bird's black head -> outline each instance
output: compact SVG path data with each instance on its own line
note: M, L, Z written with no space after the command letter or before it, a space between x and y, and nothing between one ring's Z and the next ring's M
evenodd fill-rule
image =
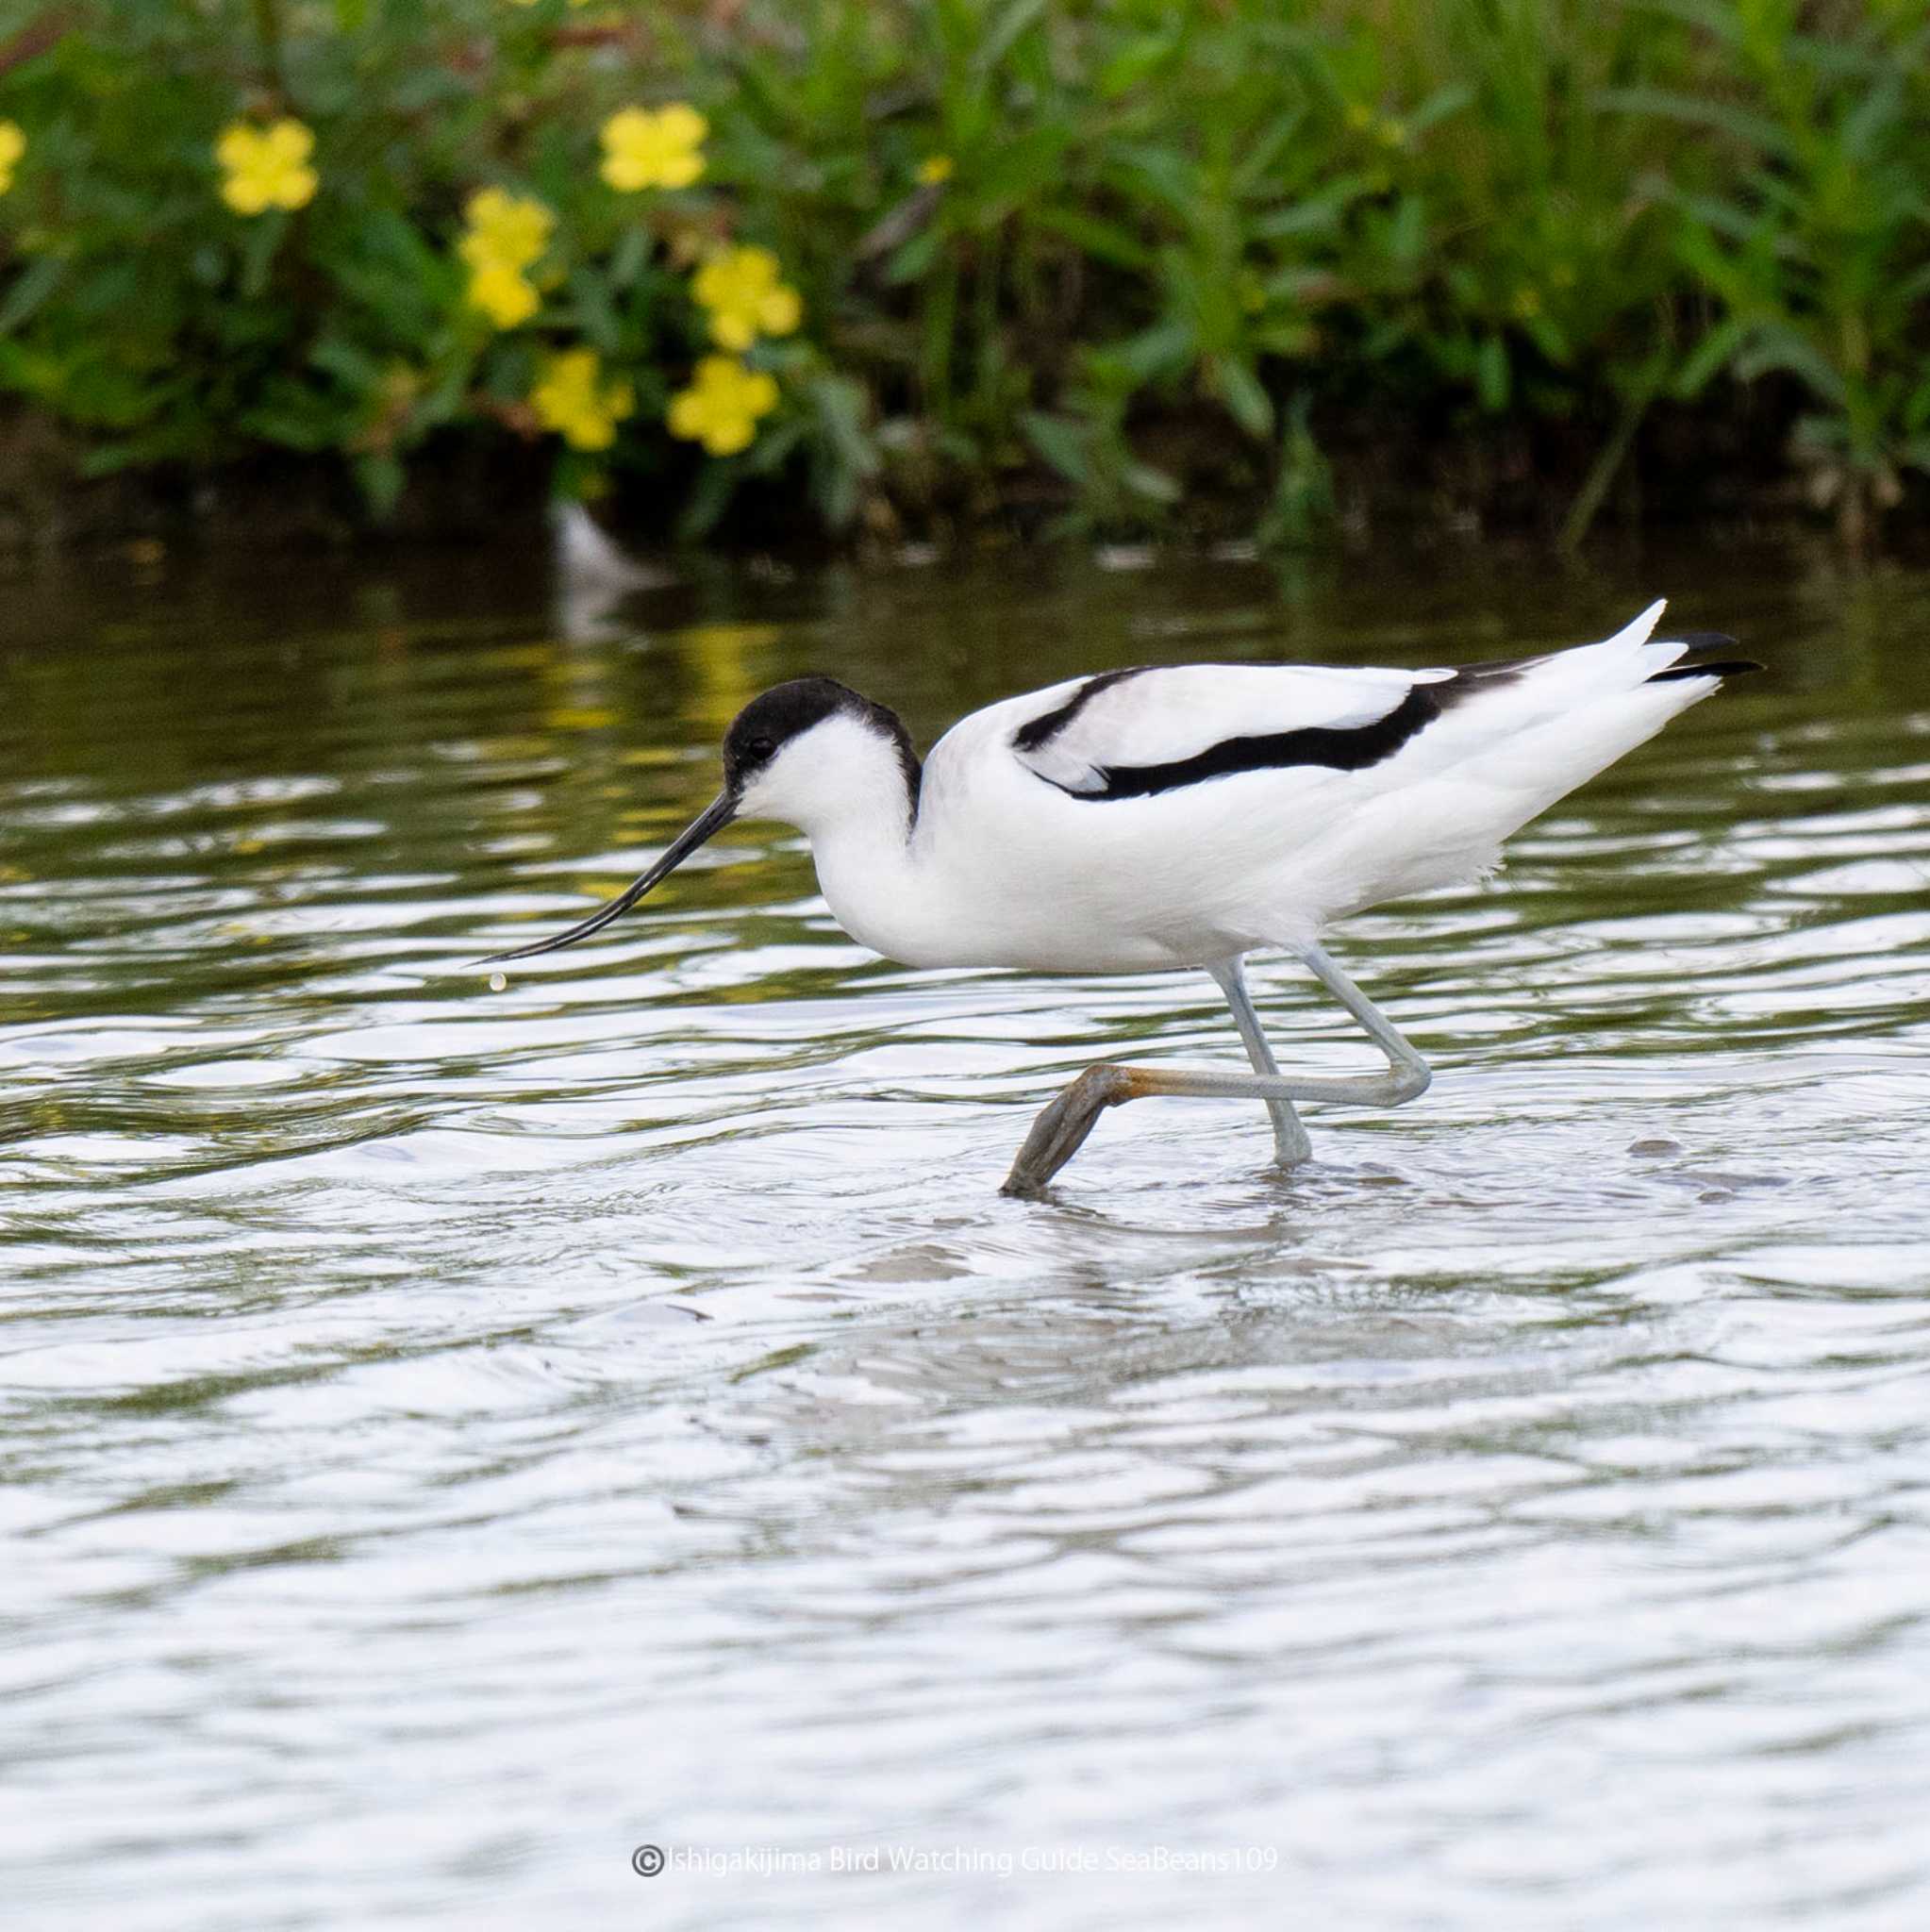
M893 750L905 784L906 825L915 824L922 774L921 761L897 714L827 677L810 676L778 685L745 707L726 731L723 751L724 784L721 793L631 886L595 914L555 937L497 956L486 963L533 957L572 945L603 930L651 891L691 854L742 813L775 806L774 816L797 809L799 778L807 791L825 779L825 772L791 771L789 799L782 794L786 774L775 774L778 795L759 784L787 745L833 716L845 716Z
M840 710L858 712L868 708L866 699L827 676L810 676L782 683L760 694L740 712L726 731L722 751L726 789L738 793L788 742Z
M835 714L844 714L891 743L897 755L915 813L922 767L907 730L895 713L829 677L813 675L778 684L751 702L733 721L724 737L723 757L726 792L737 797L771 762L786 744Z

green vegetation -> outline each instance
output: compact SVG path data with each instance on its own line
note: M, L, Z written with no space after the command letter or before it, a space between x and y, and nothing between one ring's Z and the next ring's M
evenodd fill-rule
M618 487L699 534L742 502L807 501L823 524L922 527L1000 513L1121 532L1232 504L1263 537L1297 539L1332 513L1352 461L1396 471L1441 449L1508 447L1570 541L1635 479L1673 471L1795 482L1858 538L1930 476L1930 0L66 0L30 15L0 50L0 389L78 433L89 468L217 464L268 446L350 465L378 516L437 451L494 438L556 452L557 491Z

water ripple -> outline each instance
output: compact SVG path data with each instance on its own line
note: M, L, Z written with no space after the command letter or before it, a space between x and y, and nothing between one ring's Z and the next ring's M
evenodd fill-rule
M605 642L557 641L518 559L368 589L362 624L302 587L184 577L166 609L108 581L24 595L1 707L0 1474L10 1861L26 1923L231 1925L851 1923L848 1879L630 1872L633 1845L964 1848L967 1870L866 1877L865 1907L923 1924L1042 1927L1304 1923L1897 1926L1930 1912L1930 1644L1921 1563L1930 1520L1930 1276L1922 1178L1930 1164L1930 717L1915 700L1930 582L1769 555L1694 558L1691 620L1739 631L1774 674L1701 708L1517 840L1504 878L1356 920L1339 945L1438 1065L1432 1092L1403 1111L1316 1110L1316 1164L1287 1183L1266 1169L1266 1125L1236 1104L1132 1108L1108 1118L1049 1205L995 1195L1030 1107L1094 1057L1232 1058L1232 1036L1206 982L907 972L874 961L830 925L794 837L740 827L626 924L491 993L476 957L620 884L709 795L718 726L763 683L823 668L901 706L925 737L972 704L1067 673L1159 655L1448 662L1587 634L1647 600L1648 583L1562 581L1525 562L1270 577L1255 564L1113 574L1050 559L882 576L725 576L646 598ZM1257 981L1283 1059L1339 1071L1368 1051L1289 968L1266 966ZM1156 1847L1270 1854L1205 1877L1123 1857ZM998 1874L1026 1846L1093 1868Z

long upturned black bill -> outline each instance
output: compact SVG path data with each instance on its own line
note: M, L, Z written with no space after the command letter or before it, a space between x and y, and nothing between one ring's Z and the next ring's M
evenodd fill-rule
M737 802L728 791L720 795L663 853L657 860L618 897L590 918L549 939L488 958L479 963L491 964L522 959L566 947L591 936L614 922L652 890L691 854L737 816Z

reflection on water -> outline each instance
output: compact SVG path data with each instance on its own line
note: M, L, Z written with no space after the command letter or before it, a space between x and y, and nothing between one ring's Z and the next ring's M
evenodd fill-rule
M1284 1897L1307 1924L1898 1926L1930 1916L1930 1623L1926 1623L1930 900L1930 580L1758 554L1666 558L1565 579L1530 561L1419 571L1191 563L1123 574L1048 558L868 575L716 570L560 634L531 559L434 558L413 569L53 574L13 586L0 667L0 1377L8 1866L32 1922L148 1926L850 1924L857 1911L1040 1928L1275 1922ZM1518 839L1502 880L1356 921L1336 946L1438 1067L1433 1091L1398 1114L1312 1110L1317 1164L1282 1182L1257 1108L1154 1102L1108 1117L1049 1206L994 1194L1034 1105L1099 1054L1240 1058L1210 983L901 971L837 933L790 833L737 826L628 922L491 994L475 957L585 911L711 795L720 727L764 684L818 668L899 707L926 741L962 709L1081 670L1158 658L1462 661L1606 633L1663 589L1683 625L1735 630L1774 674L1713 700ZM973 1852L983 1869L853 1878L630 1870L638 1845ZM1369 1050L1280 967L1256 975L1283 1060L1340 1069ZM1155 1846L1276 1853L1272 1871L1123 1870ZM1083 1855L1098 1870L999 1875L1028 1846Z

